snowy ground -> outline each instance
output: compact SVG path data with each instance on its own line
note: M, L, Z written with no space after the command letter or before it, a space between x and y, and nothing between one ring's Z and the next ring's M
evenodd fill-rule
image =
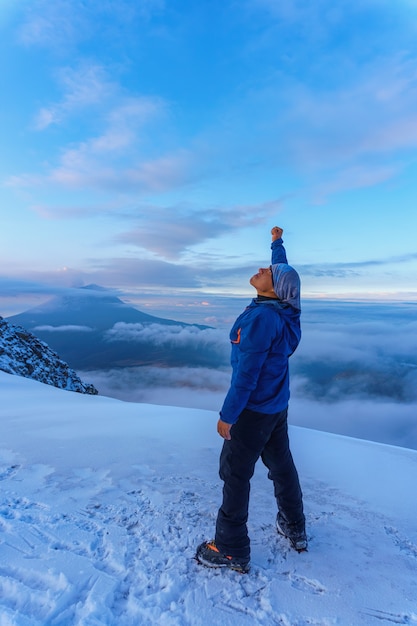
M0 372L0 626L100 626L267 625L301 626L417 624L417 452L294 427L290 430L292 446L304 491L310 543L309 553L295 554L274 530L275 507L270 483L260 462L253 482L249 528L252 540L252 569L249 575L203 568L192 559L198 542L212 537L222 487L216 471L221 441L215 431L216 414L209 411L127 403L112 399L74 394Z

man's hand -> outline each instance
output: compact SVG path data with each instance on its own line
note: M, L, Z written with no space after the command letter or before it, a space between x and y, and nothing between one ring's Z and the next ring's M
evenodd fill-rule
M219 418L217 425L217 431L220 436L224 439L229 440L231 439L230 430L232 425L223 421Z
M274 241L281 238L283 233L283 229L277 226L275 226L271 229L272 241Z

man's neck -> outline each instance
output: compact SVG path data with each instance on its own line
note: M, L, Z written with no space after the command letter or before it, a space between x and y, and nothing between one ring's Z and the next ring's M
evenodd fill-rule
M269 296L261 294L258 293L257 297L254 299L258 301L273 300L277 300L277 297Z

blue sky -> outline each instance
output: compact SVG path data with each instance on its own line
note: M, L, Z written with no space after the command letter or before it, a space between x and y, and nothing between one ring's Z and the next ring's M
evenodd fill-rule
M338 0L198 0L2 0L0 7L0 89L2 96L0 178L0 315L14 314L64 289L93 282L114 289L140 307L191 308L200 316L216 316L216 303L227 297L252 296L248 278L269 260L269 229L281 224L290 262L301 272L304 298L417 300L417 162L417 3L413 0Z

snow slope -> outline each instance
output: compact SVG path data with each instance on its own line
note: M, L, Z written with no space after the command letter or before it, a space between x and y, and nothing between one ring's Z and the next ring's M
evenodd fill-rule
M212 536L222 488L216 471L221 441L215 431L216 413L207 411L128 403L99 396L80 395L0 372L0 626L100 626L267 625L302 626L417 624L417 452L294 427L290 431L292 446L304 490L310 548L304 555L293 552L274 529L275 505L264 467L259 463L253 481L249 527L252 540L252 569L249 575L203 568L192 559L198 543Z

